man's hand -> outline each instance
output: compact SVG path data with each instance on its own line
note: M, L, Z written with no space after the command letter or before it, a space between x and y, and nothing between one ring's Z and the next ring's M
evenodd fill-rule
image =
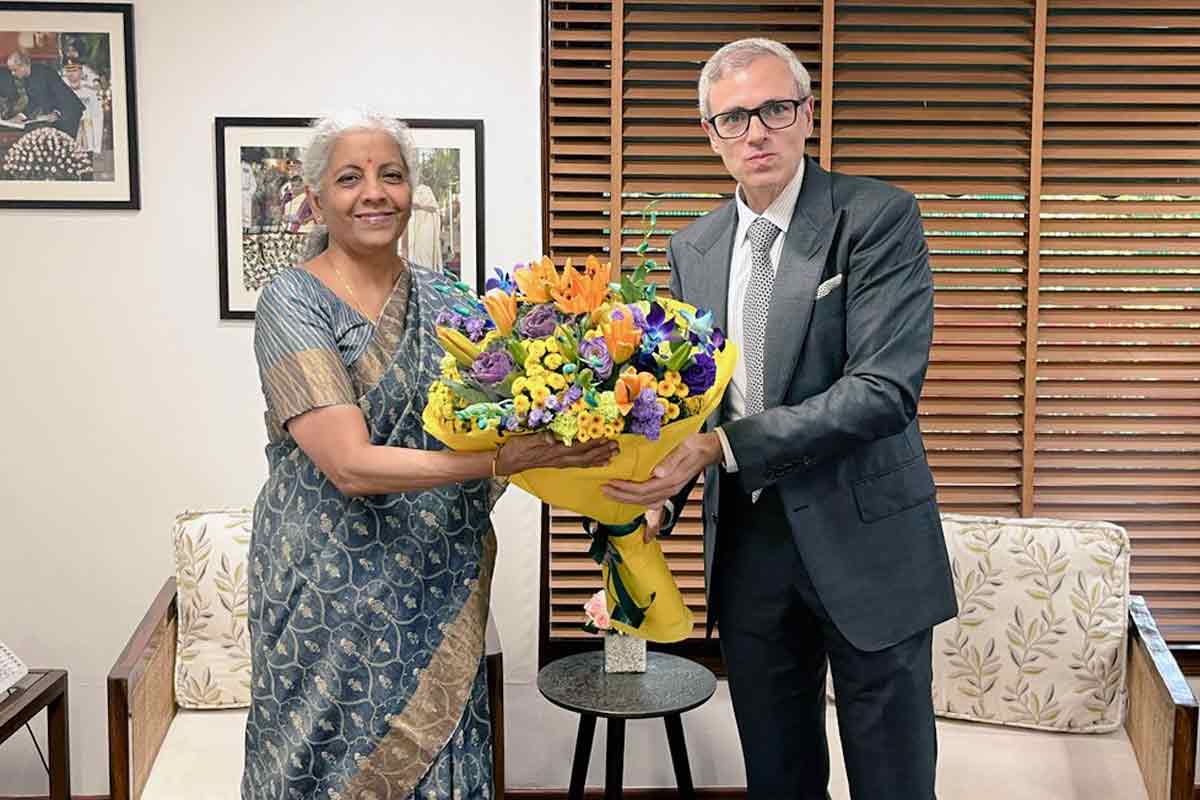
M664 509L662 505L657 507L647 508L644 513L645 519L644 535L643 536L644 543L648 544L657 538L660 530L664 514Z
M665 501L673 497L694 477L709 465L722 460L723 452L719 438L716 433L698 433L690 436L656 466L650 478L642 482L616 480L608 482L602 489L607 497L620 502L651 508L660 508Z

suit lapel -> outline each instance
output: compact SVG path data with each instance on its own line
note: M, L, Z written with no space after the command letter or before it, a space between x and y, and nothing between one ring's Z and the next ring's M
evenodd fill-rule
M688 301L697 307L712 310L714 317L714 324L723 330L727 330L728 318L727 311L730 263L737 220L735 203L729 202L712 213L706 220L708 223L693 245L702 254L702 262L699 270L688 276L690 288Z
M776 276L768 318L765 351L765 363L772 366L765 371L764 404L769 408L780 404L793 378L795 368L805 340L812 313L816 290L821 278L832 236L837 227L832 210L832 200L829 174L810 158L806 164L801 189L786 237Z

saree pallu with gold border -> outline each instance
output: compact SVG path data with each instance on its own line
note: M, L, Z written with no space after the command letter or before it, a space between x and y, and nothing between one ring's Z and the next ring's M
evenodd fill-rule
M256 503L249 563L249 621L253 666L242 795L245 800L280 800L287 798L466 800L492 797L490 735L483 653L495 540L489 518L491 483L483 480L429 490L355 498L343 496L280 427L268 447L270 475ZM339 374L338 352L305 340L304 330L320 325L283 312L270 343L297 341L301 345L271 353L262 374L269 399L286 406L289 392L303 394L311 386L331 387L335 398L345 379L364 413L373 444L434 450L444 447L421 428L426 388L437 377L440 354L432 318L445 303L437 288L443 278L414 267L399 282L364 352ZM286 329L294 323L300 333L291 337Z

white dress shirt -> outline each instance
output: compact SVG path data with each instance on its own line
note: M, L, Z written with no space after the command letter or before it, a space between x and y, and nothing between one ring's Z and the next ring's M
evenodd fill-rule
M738 219L730 265L728 294L726 335L739 345L738 359L726 393L725 406L727 420L732 421L745 417L747 386L747 375L742 346L744 329L744 305L752 275L752 247L749 237L749 229L752 223L761 216L773 223L780 231L771 245L769 257L772 268L777 272L786 237L802 184L805 163L802 159L795 176L761 215L757 214L744 202L741 185L735 194ZM724 468L731 473L738 470L735 456L724 432L717 426L716 431L724 452Z

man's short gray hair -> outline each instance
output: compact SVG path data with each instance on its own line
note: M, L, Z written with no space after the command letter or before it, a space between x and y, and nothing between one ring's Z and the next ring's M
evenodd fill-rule
M6 64L10 66L17 65L26 67L31 66L32 62L28 53L18 49L9 54L6 60Z
M390 135L399 146L409 187L414 192L419 182L419 166L411 133L407 125L398 119L377 112L362 110L343 110L314 121L312 136L303 153L301 173L305 184L314 195L320 195L320 184L329 166L329 159L338 140L347 133L363 131L378 131ZM305 245L303 260L310 260L328 248L328 232L325 226L319 225L314 228Z
M784 61L791 71L796 81L797 100L811 95L811 79L807 70L791 49L782 43L766 38L746 38L725 45L710 57L701 72L698 89L700 115L706 120L712 115L709 97L712 83L724 77L728 71L743 68L759 58L766 56L774 56Z

